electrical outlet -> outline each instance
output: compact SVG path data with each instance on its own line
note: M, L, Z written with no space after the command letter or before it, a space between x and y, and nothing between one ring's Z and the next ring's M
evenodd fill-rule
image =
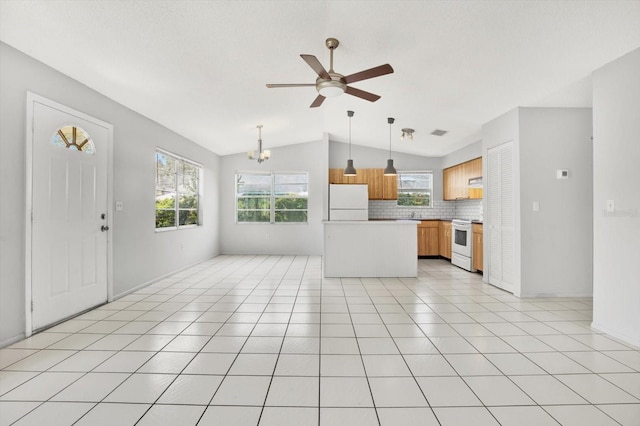
M613 212L615 211L615 207L614 200L607 200L606 203L606 208L607 212Z
M123 211L123 201L115 201L115 210L118 211Z

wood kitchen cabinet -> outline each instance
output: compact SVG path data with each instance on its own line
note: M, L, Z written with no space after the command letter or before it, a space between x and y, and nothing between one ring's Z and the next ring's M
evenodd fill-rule
M397 183L397 175L390 176L386 176L385 177L383 173L383 200L397 200L398 196ZM382 171L384 169L379 169Z
M372 168L362 169L357 169L357 176L343 176L344 170L340 168L331 168L329 171L329 184L367 184L368 188L369 200L397 200L397 176L383 176L383 169Z
M344 169L332 168L330 169L329 170L329 183L332 184L340 184L345 183L347 182L343 182L344 175L343 177Z
M483 271L483 225L474 223L472 226L472 235L473 239L472 244L472 267L479 271Z
M451 259L452 230L451 222L447 221L440 221L438 226L439 236L439 255L448 259Z
M435 220L430 221L422 221L419 223L417 228L418 232L418 256L439 256L439 221Z
M475 159L447 168L443 170L443 200L451 200L475 198L482 198L482 189L478 188L469 188L469 179L480 177L482 176L482 156Z

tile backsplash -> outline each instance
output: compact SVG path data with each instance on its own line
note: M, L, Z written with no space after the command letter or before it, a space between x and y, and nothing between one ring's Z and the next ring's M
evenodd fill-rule
M453 218L475 220L482 220L483 216L482 208L482 200L474 200L440 201L434 201L434 206L431 208L422 208L398 207L395 200L386 201L378 200L369 200L369 219L398 219L411 218L413 213L413 217L419 219L449 219Z

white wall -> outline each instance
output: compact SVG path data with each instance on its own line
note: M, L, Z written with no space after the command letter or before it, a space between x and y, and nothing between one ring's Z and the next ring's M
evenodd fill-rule
M592 160L591 137L592 133L591 110L584 108L516 108L483 126L483 150L486 158L488 149L513 140L514 156L513 168L514 178L514 294L520 297L565 296L592 296L591 250L592 244L592 220L591 207ZM557 169L569 169L570 176L568 180L555 179ZM485 271L487 270L490 248L485 238ZM539 202L539 212L533 212L533 201ZM486 162L483 162L483 176L487 175ZM484 200L485 220L488 211Z
M594 183L593 208L593 220L594 248L593 257L594 291L594 327L640 347L640 281L638 273L638 261L640 254L640 49L636 49L623 57L593 72ZM605 208L607 200L614 200L616 211L608 213Z
M25 192L26 94L28 90L112 124L114 129L113 199L124 201L124 212L113 212L113 277L114 295L122 294L159 277L216 255L219 251L218 201L219 157L199 146L35 60L5 44L0 42L0 200L0 347L22 337L24 333L25 280L24 273ZM155 165L154 154L156 145L202 163L204 167L204 226L192 230L156 233L154 214Z
M521 297L554 296L592 297L592 140L592 112L590 108L519 108L520 185L521 263ZM556 169L569 169L569 179L556 179ZM539 211L533 212L533 201L539 202Z
M327 153L327 143L323 140L275 148L271 149L268 140L264 140L265 148L271 150L271 159L260 164L255 160L249 160L245 154L235 154L221 157L220 215L221 225L221 252L225 254L280 254L293 255L297 254L314 255L321 255L323 246L323 206L325 202L328 178ZM260 224L256 223L246 224L237 224L235 213L235 183L234 178L237 171L285 171L294 172L305 171L309 173L308 224Z
M482 139L458 150L446 155L442 157L441 165L442 169L443 169L471 160L481 157L483 153L482 148Z

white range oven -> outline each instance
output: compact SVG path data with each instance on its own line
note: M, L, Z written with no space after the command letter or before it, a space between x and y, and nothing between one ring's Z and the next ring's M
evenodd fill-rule
M471 257L472 257L472 226L470 220L453 219L452 222L452 256L451 263L473 273Z

